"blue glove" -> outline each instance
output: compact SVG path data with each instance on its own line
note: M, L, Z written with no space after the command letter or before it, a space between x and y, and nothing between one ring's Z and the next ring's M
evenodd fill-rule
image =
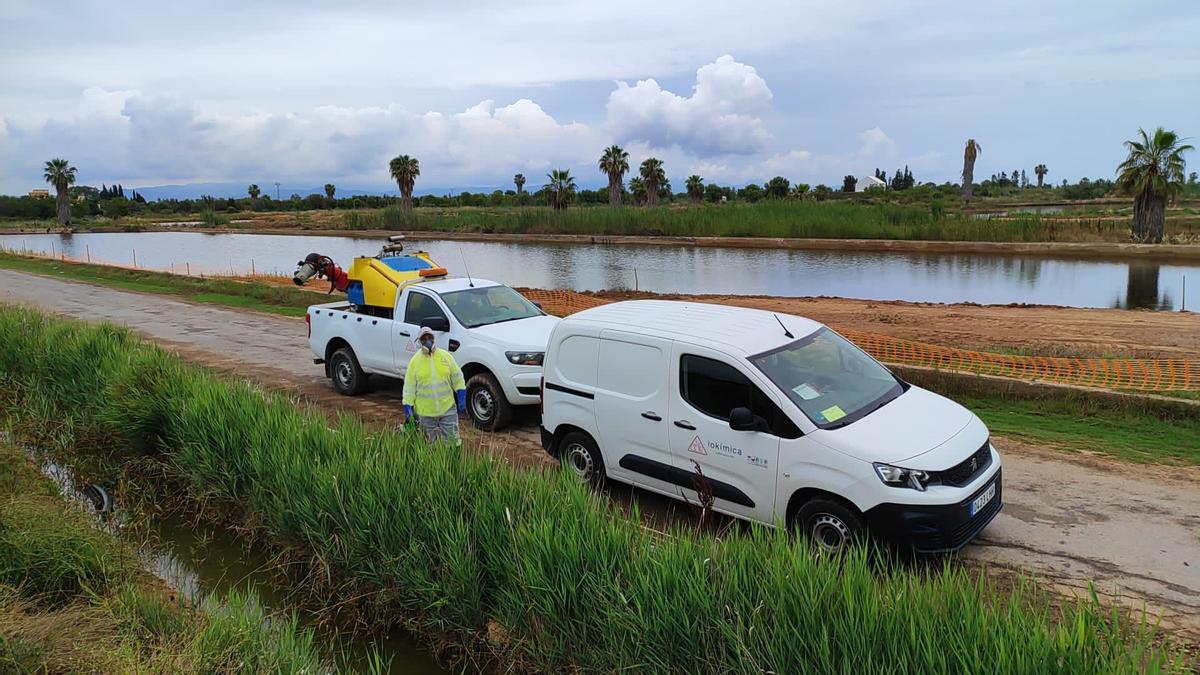
M410 425L415 422L415 417L414 412L412 406L407 404L403 406L405 417L405 424Z
M457 405L457 410L459 414L466 414L466 393L465 389L460 389L455 392Z

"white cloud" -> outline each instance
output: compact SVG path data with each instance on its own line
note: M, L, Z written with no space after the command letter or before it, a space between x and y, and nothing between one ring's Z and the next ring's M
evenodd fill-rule
M773 96L764 79L750 66L737 62L731 55L725 55L699 69L691 97L683 97L665 90L653 79L641 80L632 86L620 81L610 96L607 106L607 126L619 142L641 141L657 147L677 147L701 157L726 154L753 154L764 150L771 138L761 115L770 111Z
M882 129L877 126L858 133L861 143L860 156L882 159L894 155L896 150L896 144Z

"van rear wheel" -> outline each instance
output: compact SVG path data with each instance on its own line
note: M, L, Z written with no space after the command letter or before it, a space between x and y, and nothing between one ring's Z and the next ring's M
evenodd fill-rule
M466 382L467 413L475 426L486 431L495 431L505 428L512 419L513 409L497 380L489 373L485 372L474 375Z
M828 551L841 552L863 537L865 529L862 519L857 510L837 500L821 497L815 497L804 504L797 512L794 524L800 532L821 548Z
M595 442L588 434L578 431L567 434L559 444L558 452L561 463L581 482L591 484L597 487L602 487L606 474L603 459L598 447Z

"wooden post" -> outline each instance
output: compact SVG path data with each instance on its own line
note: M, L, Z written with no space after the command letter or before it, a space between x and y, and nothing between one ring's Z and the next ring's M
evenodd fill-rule
M135 268L137 267L136 250L135 248L132 249L133 261L133 267Z
M87 260L90 265L91 262L90 249L90 245L86 245L85 247L87 252Z
M251 259L251 277L255 276L255 266L254 261L255 260Z
M185 262L186 270L187 275L190 276L190 262Z

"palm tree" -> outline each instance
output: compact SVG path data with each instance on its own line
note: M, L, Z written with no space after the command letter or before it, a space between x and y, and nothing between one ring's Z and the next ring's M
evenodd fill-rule
M665 173L663 169L663 164L661 160L652 157L643 161L639 169L639 174L643 181L646 191L646 204L649 206L656 206L658 202L659 190L666 181Z
M1126 141L1125 145L1129 153L1127 159L1118 166L1117 187L1134 197L1134 209L1131 227L1134 239L1141 242L1161 243L1164 235L1165 209L1168 202L1173 200L1183 191L1185 162L1181 154L1194 149L1192 145L1183 143L1175 132L1158 127L1152 137L1139 127L1140 140Z
M549 193L551 204L555 210L565 210L575 193L575 179L570 175L569 170L561 169L553 169L547 176L549 182L546 187Z
M523 194L523 188L526 182L525 176L521 173L514 174L513 180L516 187L516 193L519 195Z
M614 207L620 206L622 202L622 188L623 176L629 170L628 153L619 146L615 144L605 149L598 163L599 169L608 176L609 206Z
M68 160L57 158L45 162L44 177L46 182L54 186L56 192L57 218L59 225L64 227L70 224L71 220L69 196L69 186L75 184L77 169L69 164Z
M1033 169L1037 177L1037 187L1039 188L1043 187L1044 179L1045 175L1048 174L1048 168L1043 164L1039 164Z
M689 199L693 203L699 203L702 197L704 189L703 180L699 175L692 175L687 178L685 184L686 189Z
M324 185L324 190L328 200L333 201L336 189L335 184L328 183Z
M392 159L389 164L390 175L397 183L402 197L401 204L402 211L408 216L412 213L412 196L415 180L420 174L419 162L417 158L406 155L401 155Z
M963 181L962 190L962 194L964 201L969 203L973 190L973 177L974 165L977 157L982 151L981 146L978 145L974 139L967 139L964 155L964 162L962 176Z
M629 191L632 197L634 205L643 205L646 201L647 192L644 180L639 176L633 176L629 182Z

